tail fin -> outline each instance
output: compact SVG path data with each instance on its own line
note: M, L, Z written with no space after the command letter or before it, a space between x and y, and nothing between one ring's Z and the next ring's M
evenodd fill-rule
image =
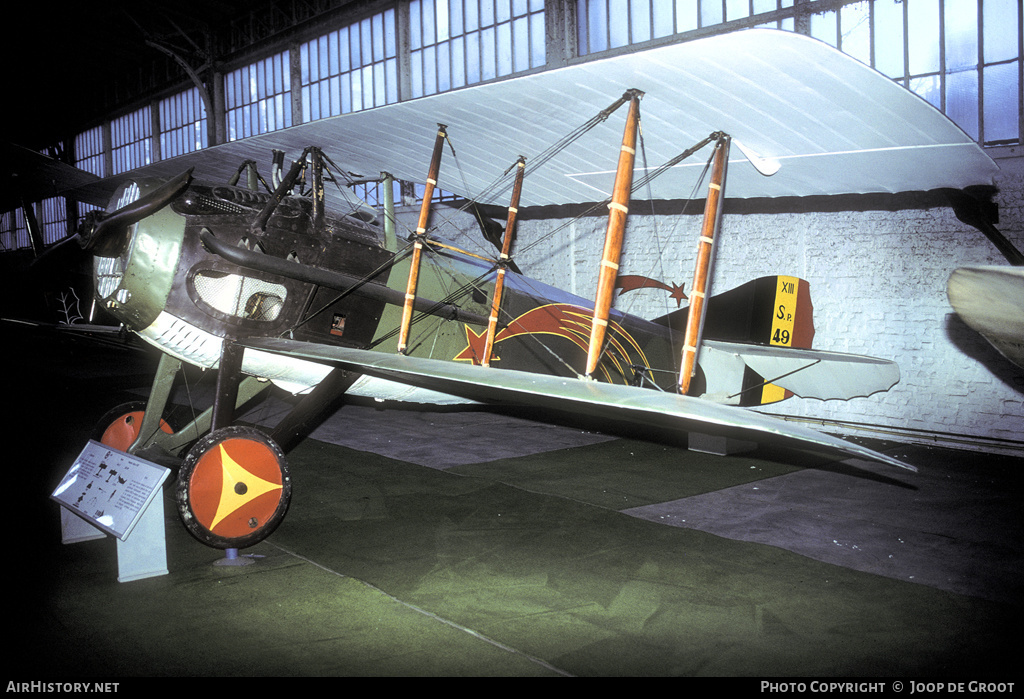
M711 297L708 302L703 333L704 338L716 340L811 349L814 334L813 309L808 282L797 277L777 275L758 278L726 292ZM685 331L688 309L683 308L652 321L681 332Z
M708 301L702 338L710 340L806 349L811 349L814 334L813 311L808 282L792 276L777 275L759 278L726 292L711 297ZM793 395L790 391L766 382L766 377L761 376L747 366L742 373L739 404L745 406L762 405L783 400ZM684 333L688 309L684 308L652 321Z

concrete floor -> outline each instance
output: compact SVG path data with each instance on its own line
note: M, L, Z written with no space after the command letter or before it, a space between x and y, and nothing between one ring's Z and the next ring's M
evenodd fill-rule
M164 493L169 575L118 584L113 539L61 545L58 507L48 496L83 446L95 421L112 406L146 392L153 361L134 352L62 343L20 330L6 337L5 366L20 367L8 386L7 444L12 454L8 494L14 569L23 584L13 596L11 630L23 629L10 661L12 681L169 676L476 676L569 676L921 677L986 679L1015 676L1021 653L1024 459L881 442L872 445L920 467L917 475L864 463L837 463L819 455L767 449L723 459L689 452L681 442L610 435L482 410L427 412L347 405L289 454L295 492L287 519L269 539L244 552L253 562L240 568L214 565L222 555L195 542L176 519L171 490ZM276 398L254 408L244 419L271 424L286 405Z

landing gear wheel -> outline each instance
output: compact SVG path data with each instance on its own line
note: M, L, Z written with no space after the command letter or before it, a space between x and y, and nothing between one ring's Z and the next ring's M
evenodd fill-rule
M134 401L119 405L106 413L99 421L94 429L91 438L105 445L121 451L127 451L139 436L147 403L143 401ZM161 419L160 429L167 434L173 434L174 430L166 420Z
M187 455L179 472L176 490L177 508L187 530L201 542L214 548L229 549L249 547L269 536L285 517L291 494L291 482L284 454L272 439L257 429L245 426L229 426L211 432L194 445Z

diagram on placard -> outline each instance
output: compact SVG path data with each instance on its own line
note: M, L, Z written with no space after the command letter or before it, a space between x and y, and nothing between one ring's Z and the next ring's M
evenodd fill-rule
M167 469L91 441L88 447L80 454L54 493L52 497L102 528L121 538L125 536L167 476Z

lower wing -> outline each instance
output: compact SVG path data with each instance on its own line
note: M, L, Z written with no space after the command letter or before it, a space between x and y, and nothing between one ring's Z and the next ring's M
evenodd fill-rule
M382 379L450 394L489 404L534 406L622 421L686 431L714 434L752 441L772 441L838 455L844 458L857 457L884 463L913 471L917 468L888 456L832 436L745 409L719 405L701 399L642 388L518 371L481 367L440 360L420 358L275 338L254 338L239 342L246 347L316 361Z

